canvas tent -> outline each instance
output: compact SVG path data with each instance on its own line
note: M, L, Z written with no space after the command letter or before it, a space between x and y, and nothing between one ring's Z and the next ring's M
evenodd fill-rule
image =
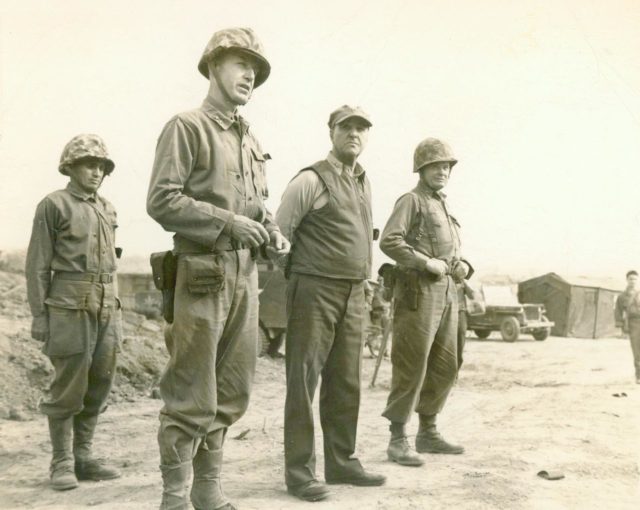
M518 298L521 303L541 303L545 305L547 318L555 323L551 334L558 336L588 338L595 338L615 336L617 332L614 320L614 313L615 301L621 290L615 282L582 277L564 278L554 272L547 274L518 283Z

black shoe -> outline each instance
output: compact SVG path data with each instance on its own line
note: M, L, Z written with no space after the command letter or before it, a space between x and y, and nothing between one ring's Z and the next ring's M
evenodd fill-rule
M119 471L102 460L92 458L84 461L78 460L75 461L75 473L78 480L87 481L87 480L94 481L112 480L120 477L122 475Z
M330 495L330 492L326 485L316 480L309 480L311 481L293 487L289 486L287 489L288 493L295 496L304 501L313 502L324 500Z
M380 474L368 472L363 470L362 472L351 475L338 478L331 478L326 480L328 484L348 484L358 486L378 486L383 485L386 481L386 477Z

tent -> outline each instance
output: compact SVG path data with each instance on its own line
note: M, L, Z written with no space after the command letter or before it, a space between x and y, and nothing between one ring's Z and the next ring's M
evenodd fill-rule
M622 290L618 285L610 280L606 280L582 277L564 278L553 272L518 283L518 298L521 303L540 303L545 305L547 317L556 324L552 329L552 334L558 336L588 338L595 338L615 336L617 332L614 320L614 310L616 298Z

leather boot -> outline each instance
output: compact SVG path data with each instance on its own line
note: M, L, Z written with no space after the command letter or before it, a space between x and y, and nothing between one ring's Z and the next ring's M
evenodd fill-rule
M160 465L163 483L163 490L160 510L189 510L190 506L187 497L187 489L192 470L191 460L177 464L169 465Z
M78 487L78 482L73 470L73 457L71 448L72 442L72 431L73 421L72 417L61 419L49 417L48 419L50 436L52 447L52 459L50 469L50 475L51 487L55 490L68 490Z
M418 434L416 436L416 452L423 453L459 454L464 453L464 447L448 443L438 432L436 426L436 415L419 415L420 419Z
M73 439L73 451L75 459L75 474L79 480L90 480L94 481L109 480L121 477L120 472L112 466L108 465L105 461L93 457L91 450L93 437L99 416L88 416L76 415L73 419L74 438Z
M404 424L400 423L392 422L390 426L391 438L387 450L388 459L401 465L418 467L424 464L424 462L421 457L411 450L408 442Z
M194 478L190 496L195 510L208 510L212 509L219 510L233 510L237 508L228 501L223 492L220 477L223 459L223 446L226 429L219 429L207 435L206 439L197 451L193 459Z

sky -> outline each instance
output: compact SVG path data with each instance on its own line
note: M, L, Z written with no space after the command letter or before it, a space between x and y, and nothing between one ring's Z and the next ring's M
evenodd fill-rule
M241 111L272 160L267 168L270 195L268 206L274 213L287 183L298 170L326 156L330 146L327 122L329 113L342 104L360 105L373 120L368 145L360 159L372 183L375 225L382 229L396 199L417 183L411 161L416 144L426 137L442 138L450 144L459 160L446 190L451 210L462 225L463 252L480 273L537 274L549 271L574 275L621 276L631 267L640 267L640 45L637 31L640 24L640 2L633 0L506 0L392 1L326 0L319 2L286 0L258 1L79 1L0 1L0 251L27 247L35 206L46 194L67 184L56 170L62 148L71 137L82 132L98 133L106 142L117 168L100 190L119 210L118 243L128 255L142 256L171 247L171 237L145 213L145 201L157 136L171 115L200 106L209 84L198 72L196 63L214 31L230 26L253 27L264 44L273 74ZM376 247L376 264L385 259Z

